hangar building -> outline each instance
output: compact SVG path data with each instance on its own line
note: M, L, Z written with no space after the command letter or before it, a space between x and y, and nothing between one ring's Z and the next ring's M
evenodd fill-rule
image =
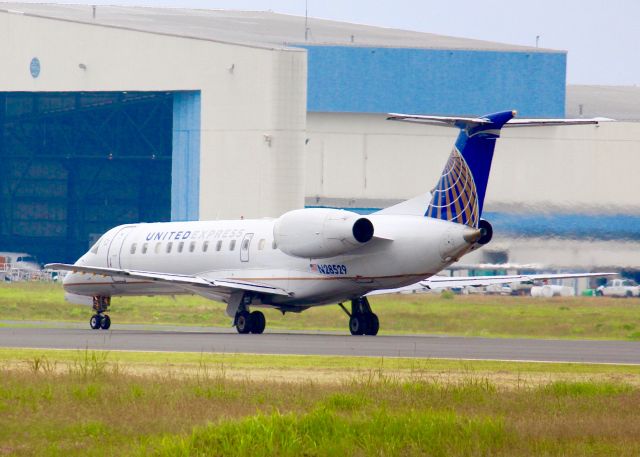
M112 225L136 221L203 219L276 216L290 209L306 206L336 206L366 212L430 190L443 166L457 132L443 129L385 122L385 112L473 115L514 108L524 117L563 117L568 100L565 84L566 52L526 47L261 12L251 12L4 3L0 7L0 161L0 249L32 252L44 260L74 260L92 240ZM548 246L548 235L579 243L569 249L551 248L554 263L564 266L606 264L633 267L627 248L640 242L638 230L630 227L640 219L636 179L640 130L635 122L606 125L505 132L496 154L485 210L502 236L484 261L534 262L541 255L536 243ZM599 241L608 260L587 258L582 254L585 241ZM532 241L519 249L512 241L523 236ZM602 235L602 224L612 229Z

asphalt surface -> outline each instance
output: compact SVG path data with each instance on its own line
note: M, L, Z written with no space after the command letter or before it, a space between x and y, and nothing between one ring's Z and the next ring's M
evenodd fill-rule
M379 335L375 337L355 336L333 333L271 332L260 335L239 335L232 329L192 327L188 328L114 325L110 331L85 329L78 326L38 327L0 327L0 347L71 349L93 349L147 351L283 354L437 358L503 360L632 364L640 364L640 342L581 340L500 339L467 337Z

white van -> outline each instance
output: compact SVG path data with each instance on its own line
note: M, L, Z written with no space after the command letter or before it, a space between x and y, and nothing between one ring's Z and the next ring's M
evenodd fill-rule
M18 269L32 271L40 271L42 268L36 257L27 253L13 252L0 252L0 271L7 271L11 269Z

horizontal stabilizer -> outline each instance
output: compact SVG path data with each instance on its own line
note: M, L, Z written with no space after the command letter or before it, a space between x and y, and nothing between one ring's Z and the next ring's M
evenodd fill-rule
M390 120L431 125L435 125L462 128L466 126L487 125L493 123L490 119L483 117L466 117L444 116L418 115L410 115L406 114L390 113L386 119ZM503 128L509 127L549 126L597 124L601 122L610 122L615 120L603 117L595 117L597 118L550 119L541 118L539 119L511 119L504 124Z

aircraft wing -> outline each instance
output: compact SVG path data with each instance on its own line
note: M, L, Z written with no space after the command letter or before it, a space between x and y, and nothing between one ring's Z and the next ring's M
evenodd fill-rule
M244 281L236 281L232 279L206 279L202 277L194 275L184 275L123 269L84 266L55 263L44 265L47 269L68 271L98 275L107 277L111 277L135 279L161 282L192 290L198 288L226 290L228 291L239 290L257 292L267 294L289 296L289 292L282 289L262 284L252 283Z
M541 274L519 275L482 276L460 277L434 276L411 285L394 289L382 289L371 292L366 295L377 295L406 292L416 292L442 288L452 288L469 286L476 287L487 286L497 284L504 284L530 282L541 280L564 279L574 278L616 276L618 273L563 273L559 274Z

